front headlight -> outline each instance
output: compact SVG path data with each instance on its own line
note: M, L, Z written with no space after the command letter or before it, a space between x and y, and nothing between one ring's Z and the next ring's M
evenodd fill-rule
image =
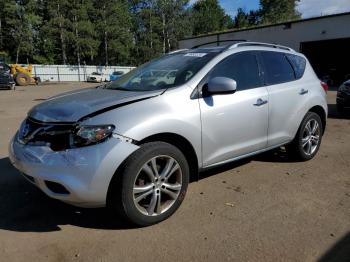
M107 139L112 135L115 128L113 125L100 125L98 126L79 126L76 131L72 137L72 146L74 147L78 147L91 145L103 142Z

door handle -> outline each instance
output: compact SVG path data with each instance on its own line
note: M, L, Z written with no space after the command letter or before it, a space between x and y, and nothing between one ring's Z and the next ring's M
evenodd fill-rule
M268 102L269 101L265 100L262 99L260 97L254 105L255 106L261 106L268 103Z
M308 93L309 91L304 89L300 89L302 90L298 93L301 95L304 95Z

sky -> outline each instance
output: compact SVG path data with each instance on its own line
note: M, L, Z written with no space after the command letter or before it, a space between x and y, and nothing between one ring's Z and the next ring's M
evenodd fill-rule
M316 16L326 15L338 13L349 12L350 10L350 0L301 0L297 8L300 13L301 13L303 18L315 17ZM259 0L219 0L222 6L226 11L226 13L234 17L236 13L238 8L242 8L246 11L259 8ZM191 0L190 3L192 4L199 0Z

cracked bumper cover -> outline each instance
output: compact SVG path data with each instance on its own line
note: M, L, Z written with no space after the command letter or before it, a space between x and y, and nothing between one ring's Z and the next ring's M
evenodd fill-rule
M140 147L123 139L118 136L113 136L108 140L100 144L57 152L52 150L46 146L33 146L20 144L15 136L11 141L9 147L9 157L11 162L18 170L34 179L34 184L50 197L63 201L76 206L87 207L101 207L106 205L106 198L109 184L115 172L122 162L132 153ZM58 194L51 191L46 185L45 181L55 182L65 187L69 192L69 194Z

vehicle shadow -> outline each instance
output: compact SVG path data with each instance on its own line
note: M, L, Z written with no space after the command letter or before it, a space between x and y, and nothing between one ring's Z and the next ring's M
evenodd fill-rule
M61 230L60 226L65 225L74 225L80 227L99 229L111 229L115 230L122 229L132 229L136 227L127 223L120 219L117 214L112 213L106 208L91 209L77 208L50 198L33 185L26 181L20 174L11 164L8 157L0 159L0 229L21 232L48 232ZM253 161L274 162L293 162L287 155L283 149L277 149L262 154L223 165L203 171L200 175L200 180L213 176L232 169L238 168Z
M247 158L240 160L229 163L215 167L204 170L199 174L199 180L205 179L218 174L234 169L247 164L251 162L252 160L252 158Z
M60 225L73 225L81 227L99 229L131 229L134 227L119 219L106 208L92 209L87 209L74 207L48 197L33 185L26 181L11 164L8 158L4 158L0 160L0 229L21 232L48 232L61 230Z
M343 237L321 257L318 261L319 262L346 262L350 261L350 232Z
M285 163L295 163L299 162L289 155L284 147L280 147L255 156L253 157L254 161L262 162L266 162Z

